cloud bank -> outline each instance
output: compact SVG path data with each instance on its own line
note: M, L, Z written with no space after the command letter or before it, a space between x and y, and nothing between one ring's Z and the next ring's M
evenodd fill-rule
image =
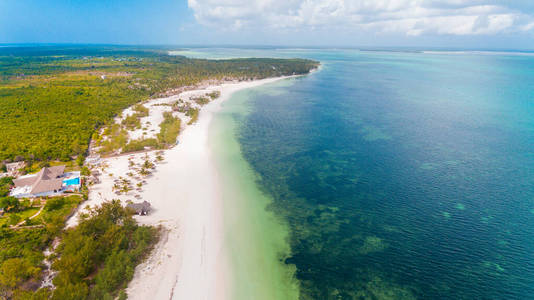
M457 36L476 35L493 35L503 33L525 32L534 29L533 5L526 1L484 0L188 0L188 5L194 12L195 18L199 23L219 29L238 30L245 28L261 28L271 30L299 31L304 30L333 30L396 33L409 36L432 35L453 35Z

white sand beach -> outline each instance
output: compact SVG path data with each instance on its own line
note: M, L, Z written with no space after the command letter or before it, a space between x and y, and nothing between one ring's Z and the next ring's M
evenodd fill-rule
M162 238L147 260L136 268L135 275L127 290L129 299L226 299L228 293L225 289L225 280L228 268L223 246L223 229L219 174L215 167L208 143L208 131L213 114L219 110L222 102L229 98L236 91L276 81L285 77L211 86L200 91L220 91L220 97L202 107L198 122L185 128L178 137L180 143L171 149L165 150L163 155L164 160L156 165L155 169L137 193L137 200L134 196L135 190L118 196L113 189L118 177L127 178L133 162L140 163L147 156L154 162L157 151L106 158L102 160L107 166L100 178L100 183L94 185L90 188L89 199L81 207L97 205L109 199L131 200L135 202L146 200L151 203L152 211L148 216L135 216L141 224L162 225ZM76 225L77 220L76 215L68 221L68 226ZM188 95L198 93L199 91L189 91L181 94ZM165 99L157 99L153 101L165 102ZM151 105L150 100L145 106ZM157 121L151 120L152 125Z

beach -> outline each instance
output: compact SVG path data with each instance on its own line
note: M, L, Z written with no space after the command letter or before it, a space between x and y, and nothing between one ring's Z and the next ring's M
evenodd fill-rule
M226 84L202 88L202 91L220 91L220 97L202 107L198 120L195 124L187 126L178 137L179 143L170 149L162 151L163 160L157 164L151 175L144 179L143 189L139 191L140 201L145 200L151 204L152 212L146 216L136 216L137 221L141 224L161 226L161 239L145 262L136 268L134 278L129 285L127 291L129 299L227 299L229 294L227 279L231 278L224 239L223 206L221 192L221 177L225 175L217 169L208 141L210 125L214 114L220 110L221 104L235 92L273 82L285 77ZM120 199L124 204L128 200L136 201L132 192L118 195L112 189L118 178L126 177L132 162L139 163L147 158L155 160L157 151L140 153L123 155L101 159L105 167L100 177L100 182L90 187L89 198L80 208L79 213L84 207L98 205L107 200ZM77 214L68 221L68 227L77 223ZM155 99L161 103L166 99ZM189 91L184 93L193 93L197 91ZM149 106L150 102L144 105Z

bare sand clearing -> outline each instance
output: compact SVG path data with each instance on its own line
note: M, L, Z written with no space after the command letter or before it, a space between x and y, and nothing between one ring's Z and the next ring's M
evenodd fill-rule
M220 85L201 90L206 91L218 90L222 93L219 98L203 107L197 123L186 127L178 138L180 142L176 147L164 151L164 161L156 165L156 170L148 177L141 191L118 195L113 192L113 185L119 175L128 179L129 159L139 164L147 153L127 155L103 159L108 166L101 177L101 182L91 187L88 200L81 207L97 205L107 200L114 199L139 201L146 200L151 203L153 211L147 216L136 217L140 224L161 225L163 229L162 238L147 260L136 268L134 278L130 283L127 291L129 299L223 299L228 298L225 281L225 277L229 275L226 256L223 250L222 206L217 174L208 143L208 129L214 112L219 110L222 102L230 97L233 92L275 81L283 77ZM76 216L69 220L68 226L76 225L77 220ZM153 162L157 152L153 151L147 154ZM185 95L194 95L197 91L187 91ZM140 194L140 200L134 199L134 194Z

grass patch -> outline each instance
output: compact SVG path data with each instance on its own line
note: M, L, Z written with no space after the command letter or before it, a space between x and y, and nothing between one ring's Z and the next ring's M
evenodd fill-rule
M206 97L198 97L193 99L195 103L196 103L202 106L209 103L210 102L210 98Z
M189 116L191 118L188 123L188 125L194 124L198 119L199 113L199 109L197 108L191 108L186 112L186 116Z
M58 222L62 222L66 221L66 217L70 215L74 210L83 200L81 196L77 195L73 195L66 197L56 197L48 199L43 210L40 215L35 218L35 223L46 224L52 224Z
M31 217L32 216L39 211L40 208L36 207L30 207L32 208L27 208L22 211L18 212L9 213L5 213L4 216L0 217L0 226L16 225L18 222L23 221L27 218Z
M131 140L122 148L122 152L125 153L139 151L145 150L145 147L154 148L152 149L157 148L159 147L159 143L157 139L153 138L148 138L150 139Z
M160 125L160 131L158 135L158 140L161 144L168 145L176 143L177 137L180 131L181 124L181 120L178 118L173 116L171 112L166 112L162 115L164 115L164 121Z
M119 124L113 124L105 129L102 135L107 138L102 140L98 145L101 147L99 151L101 154L110 153L124 147L128 141L128 133L121 128Z
M138 104L133 107L133 110L137 112L137 115L140 117L145 117L149 115L149 109L145 107L145 106L141 104Z
M213 100L214 100L220 97L220 91L214 91L212 92L207 94L207 96L211 98Z
M128 116L122 120L121 125L128 129L128 130L132 130L141 128L140 116L139 118L138 114L133 114Z

